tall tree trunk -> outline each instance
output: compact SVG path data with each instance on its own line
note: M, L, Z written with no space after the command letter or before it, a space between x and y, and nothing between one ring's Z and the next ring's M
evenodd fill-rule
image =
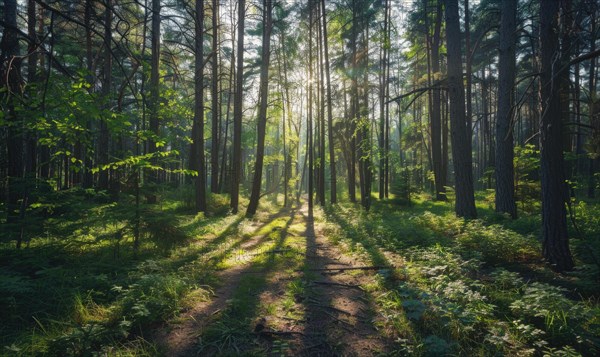
M241 143L242 127L243 81L243 64L244 42L245 0L238 0L238 32L237 55L236 86L234 105L233 145L232 167L233 169L231 181L232 185L231 190L231 197L230 206L233 213L238 213L239 197L239 187L241 178L242 160Z
M151 37L151 60L150 85L149 112L150 110L149 126L150 132L156 137L149 139L147 153L155 153L157 150L156 140L159 135L159 109L160 93L159 89L160 81L160 46L161 8L160 0L152 0L152 14ZM152 172L149 178L151 181L158 182L158 175L156 172Z
M291 130L292 126L292 110L289 87L288 76L287 77L288 67L287 58L285 55L285 39L284 32L282 32L280 42L281 46L280 56L282 57L283 69L283 86L285 94L285 109L287 112L287 119L289 131L290 138L292 134ZM289 181L292 175L292 158L293 146L290 144L287 148L287 156L285 159L285 171L284 184L286 188L286 191L289 190ZM287 195L284 201L284 206L288 207L288 200ZM296 148L299 148L299 143L294 140ZM285 123L283 123L284 127L285 129ZM299 139L299 132L297 136ZM285 137L284 142L285 144Z
M567 197L567 191L565 179L562 137L561 104L558 84L554 75L555 64L554 60L559 52L559 38L557 33L559 12L559 1L540 1L540 17L541 69L540 84L542 112L540 135L541 164L542 204L542 246L544 258L558 271L572 270L574 264L569 247L565 204Z
M112 55L111 51L112 33L112 0L106 0L104 31L104 48L105 46L104 60L102 94L107 103L107 109L110 110L111 102L112 72ZM109 131L107 122L110 118L104 118L100 121L99 128L100 132L98 142L98 165L102 167L108 164L109 158ZM108 190L109 186L109 172L106 168L99 171L98 184L98 188L102 190Z
M38 44L36 24L37 26L37 13L35 0L28 0L27 12L28 32L30 39L28 51L28 66L27 79L28 83L36 88L38 64L38 59L37 42ZM25 162L26 166L25 168L26 176L32 179L36 177L37 165L37 140L36 133L32 130L27 131L26 155Z
M500 36L499 61L498 108L496 122L496 144L495 167L496 179L495 204L496 212L505 213L516 219L517 214L514 192L513 141L512 119L514 114L513 105L513 90L516 66L516 28L517 0L503 0L502 5Z
M276 50L278 71L279 89L280 100L282 108L281 124L282 130L282 144L284 165L283 170L284 202L282 207L287 207L289 203L288 194L288 185L289 181L288 166L289 168L288 154L290 149L287 143L286 115L290 112L287 111L289 104L285 95L287 83L285 82L282 67L283 47L283 34L281 34L280 47Z
M595 102L596 98L592 93L596 93L596 59L595 57L590 60L589 68L588 91L589 95L588 102L588 110L590 118L590 124L593 128L593 134L597 136L600 132L600 124L596 118ZM589 160L588 183L588 190L587 194L589 198L594 198L596 186L595 171L598 159L590 158ZM596 5L592 5L592 8L590 12L590 31L591 35L590 48L590 52L596 51Z
M439 89L430 89L428 92L428 100L430 121L431 141L431 161L434 179L434 187L436 200L441 201L446 200L446 176L442 171L442 130L441 107L441 94ZM433 37L429 35L429 12L427 8L429 1L425 0L425 23L427 31L426 33L427 55L427 84L430 88L433 84L432 77L439 78L437 74L440 70L440 49L442 16L442 3L438 2L436 8L435 22L434 24Z
M85 4L84 15L86 49L86 66L87 74L86 81L90 86L90 92L94 91L95 84L94 67L94 61L92 49L92 23L91 25L93 0L86 0ZM89 143L85 143L82 149L83 161L83 179L82 186L85 188L91 188L93 185L93 175L91 170L93 166L92 153L92 149L93 145ZM45 165L43 157L47 148L45 147L41 149L40 157L41 165ZM92 121L88 120L86 124L86 128L88 132L92 132ZM44 176L42 172L40 171L41 176Z
M219 138L220 108L218 88L218 60L219 56L218 39L218 31L219 25L218 21L219 13L219 0L212 0L212 46L213 56L212 60L211 97L212 103L211 108L212 118L211 161L211 193L218 193L219 182L218 181L219 169L218 165L219 161Z
M465 82L466 88L466 121L467 123L468 137L470 141L472 137L472 68L472 64L470 24L470 19L469 0L464 0L464 9L465 17L464 21L465 29L465 35L466 67L465 65L466 72L465 76L466 78Z
M203 53L203 38L204 16L204 1L200 0L196 0L195 7L196 16L195 21L195 57L194 80L195 87L194 96L194 120L192 137L193 139L193 149L196 162L195 166L198 173L196 177L196 193L195 197L196 209L199 213L206 211L206 177L204 147L204 97L203 84L204 80L203 71L204 64Z
M389 168L390 148L390 104L388 100L389 99L390 83L390 61L389 59L391 51L391 27L389 23L391 16L391 9L390 2L386 0L387 23L387 31L385 35L388 44L387 48L388 58L386 65L386 71L385 76L386 84L384 89L386 101L385 106L385 127L384 148L385 166L384 170L385 180L384 187L385 193L384 191L385 198L389 198L390 177L391 177Z
M313 79L313 7L311 2L308 3L309 9L309 39L308 37L309 45L309 69L308 98L307 96L308 104L307 133L307 138L308 146L307 144L308 162L308 207L310 212L312 212L313 206L313 190L314 192L313 179L314 174L313 170L314 166L313 149L313 89L312 85Z
M356 202L356 163L357 141L356 129L359 116L358 103L358 52L357 48L358 30L358 15L354 6L352 6L352 25L350 41L351 57L351 70L350 107L350 128L349 132L350 150L350 171L348 174L349 196L351 202Z
M263 0L263 28L261 61L260 84L259 92L260 98L260 104L258 116L257 131L257 148L253 182L250 200L247 210L246 216L250 217L254 215L258 207L260 196L264 158L265 141L267 117L268 97L268 76L270 60L270 43L272 27L272 0Z
M5 0L3 20L5 24L2 39L0 43L0 83L3 90L0 94L0 104L5 116L4 120L8 123L6 130L6 139L8 191L8 223L14 223L19 215L19 200L23 199L22 191L19 187L22 181L24 169L23 156L24 152L23 139L24 131L22 119L18 117L15 106L16 96L20 95L21 80L18 37L17 18L17 0ZM16 246L20 249L22 237L18 236Z
M446 23L448 58L448 83L450 104L451 139L455 178L456 194L455 211L458 216L470 218L476 218L477 214L475 206L473 182L471 148L471 142L465 116L465 102L462 69L461 39L459 19L458 0L446 0Z
M325 4L325 0L321 0L323 24L324 51L327 101L327 115L328 137L330 168L330 178L331 182L330 191L330 196L331 204L335 204L337 201L337 192L336 181L337 183L336 166L333 127L332 102L330 66L328 47L327 20Z
M569 66L569 64L573 50L573 19L572 0L564 0L559 2L561 7L559 20L560 26L560 39L561 47L560 58L561 68L564 66ZM571 88L570 69L562 71L558 76L559 94L561 105L561 119L563 123L567 123L571 122L571 109L570 102ZM572 153L572 145L570 145L572 137L572 130L563 130L563 152ZM569 182L573 181L572 173L573 161L569 160L565 162L565 180ZM568 186L567 192L569 195L572 189Z
M431 144L431 150L432 166L434 174L436 200L446 200L445 188L446 184L446 176L442 169L443 165L442 160L442 144L441 103L440 89L434 89L430 91L430 108ZM441 36L442 7L442 3L438 2L436 9L436 16L431 46L431 71L435 76L440 70L440 60L439 55ZM432 85L431 80L429 80L429 85ZM428 78L432 75L429 73Z
M381 41L380 60L380 77L379 100L379 182L379 198L381 201L385 196L386 184L386 172L385 168L386 158L386 110L387 106L386 102L387 98L386 94L387 82L387 78L389 62L387 57L388 53L389 40L388 37L388 1L384 0L384 24L383 31L384 35Z
M230 60L229 82L228 89L228 95L226 107L225 124L225 133L223 142L222 161L221 160L220 177L219 181L222 193L225 189L225 184L226 178L225 171L227 159L227 143L229 132L231 105L231 100L234 95L235 77L235 55L236 51L234 51L236 38L236 33L234 28L231 29L231 40L232 48ZM234 14L234 10L232 7L231 16L231 22L233 22ZM232 165L230 165L231 169ZM229 177L230 181L231 177Z
M369 30L367 26L362 35L363 39L361 51L361 57L362 61L361 66L363 70L362 94L361 98L357 98L357 102L359 106L359 120L360 126L358 130L359 138L358 137L359 145L358 151L359 159L359 170L361 194L361 204L368 212L371 204L371 180L372 174L371 155L370 124L368 119L369 113L369 101L368 68L369 64L368 60L369 40Z
M318 46L319 92L319 133L318 137L319 145L319 174L318 179L319 185L318 189L319 203L321 206L325 206L325 167L326 165L325 154L325 88L324 49L324 38L320 19L322 17L320 4L317 4L316 8L317 16L317 32Z

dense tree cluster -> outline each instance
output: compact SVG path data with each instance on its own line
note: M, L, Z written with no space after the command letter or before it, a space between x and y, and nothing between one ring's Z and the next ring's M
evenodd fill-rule
M421 0L412 2L388 0L231 1L115 0L4 0L1 5L0 88L0 176L3 222L19 226L44 190L93 189L107 191L115 199L124 193L153 204L160 186L194 185L196 211L211 211L206 199L210 194L229 193L231 212L238 213L241 195L250 199L246 214L254 215L262 196L282 193L285 207L306 194L310 207L347 199L369 209L372 199L397 198L410 201L411 192L430 191L434 200L454 200L457 216L476 218L475 190L495 189L495 210L515 218L520 206L527 212L529 199L542 199L543 255L559 271L573 269L567 233L567 206L572 196L595 196L600 134L596 71L599 5L595 0L563 1L506 0L500 1ZM533 152L536 159L523 166L524 151ZM25 236L10 236L20 248Z

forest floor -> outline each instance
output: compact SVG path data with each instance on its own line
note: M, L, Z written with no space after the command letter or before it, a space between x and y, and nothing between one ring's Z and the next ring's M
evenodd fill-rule
M305 202L285 209L273 199L265 199L254 218L229 214L226 195L211 195L211 215L193 214L193 193L185 188L161 193L159 204L142 204L139 217L140 243L137 253L133 248L133 234L137 219L133 197L123 197L117 202L83 191L60 192L27 216L30 224L19 227L19 232L31 238L24 249L15 251L8 225L0 242L0 314L0 356L77 356L97 354L112 356L220 356L243 355L253 356L496 355L519 356L596 356L600 351L600 271L597 259L600 248L600 204L578 200L572 207L578 230L571 226L571 242L578 269L565 275L553 272L541 258L539 204L520 205L520 217L515 220L493 213L492 200L480 193L477 203L480 219L468 221L455 216L450 202L434 202L427 195L415 196L410 205L395 199L375 201L369 213L349 201L309 210Z
M352 356L369 356L391 351L391 342L379 333L374 323L377 319L374 304L361 286L372 283L374 271L388 269L373 267L343 252L325 237L322 224L316 221L304 203L300 208L283 211L269 218L274 230L260 234L254 234L243 240L228 266L216 274L220 283L211 299L197 304L156 332L155 339L167 356L190 356L198 353L211 355L226 352L248 352L256 348L256 344L273 354L323 356L339 355ZM251 325L237 331L233 330L238 324L233 321L251 317ZM262 225L256 221L249 229L260 232ZM283 222L283 226L273 222Z

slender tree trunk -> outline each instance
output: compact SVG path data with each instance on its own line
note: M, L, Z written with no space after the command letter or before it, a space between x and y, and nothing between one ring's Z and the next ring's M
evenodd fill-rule
M573 17L572 0L564 0L559 2L561 8L559 21L560 23L560 41L561 45L560 58L561 68L569 65L574 44L572 40L573 34ZM563 123L567 123L571 122L571 108L570 104L571 88L570 69L561 72L558 76L559 94L561 105L561 119ZM563 130L563 151L572 154L572 146L570 145L572 136L572 130ZM573 181L572 173L573 161L565 160L565 180L569 182ZM567 193L570 197L571 188L567 185L568 189Z
M359 147L358 151L359 157L359 170L361 193L361 204L368 212L371 204L371 177L372 172L371 161L371 153L370 126L368 118L369 112L369 103L368 68L369 64L368 59L369 35L367 26L362 35L363 39L361 51L362 55L361 57L362 61L361 66L363 70L362 98L357 98L359 109L360 124L359 131Z
M279 92L282 109L281 125L282 127L282 144L284 164L283 170L284 200L283 207L288 207L288 185L289 181L288 166L288 158L289 146L287 145L286 114L288 113L286 109L289 104L285 96L285 87L288 83L285 83L282 68L282 53L283 43L281 41L280 46L277 52L278 77L279 81Z
M160 39L161 17L161 0L152 0L152 14L151 37L151 49L150 96L148 105L150 113L149 124L149 130L156 137L149 139L147 152L151 154L158 151L156 141L160 133L159 128L160 88L159 90L160 80ZM159 182L159 174L153 170L149 176L149 180L153 182ZM152 161L156 165L156 159ZM195 161L199 160L196 156Z
M324 207L325 203L325 168L326 164L325 147L325 88L324 47L324 43L326 40L323 36L321 17L322 17L320 4L317 4L316 11L318 16L316 21L317 23L318 41L319 85L319 109L319 134L318 138L319 142L319 156L320 160L319 167L319 175L318 179L319 183L318 193L319 197L319 204Z
M242 128L242 118L243 114L242 110L243 98L243 63L244 41L245 0L238 0L238 32L237 55L236 88L234 104L233 146L232 169L232 175L231 200L230 205L233 213L238 213L239 197L239 188L241 176L242 162L241 142Z
M282 57L283 69L283 87L285 95L285 106L284 110L287 110L287 119L289 131L289 136L293 135L291 134L292 123L292 110L289 87L288 76L287 78L288 65L287 60L285 54L285 37L283 31L281 34L281 41L280 56ZM293 147L290 143L287 149L287 156L285 160L285 165L287 165L284 169L286 173L284 180L286 190L289 189L289 181L292 175L292 149ZM286 194L286 198L284 204L287 208L288 203L288 199ZM300 145L295 141L296 149ZM285 129L285 122L284 124L283 123ZM302 116L300 114L300 119ZM299 135L296 136L299 138ZM285 137L284 142L285 144Z
M104 31L104 46L105 46L103 75L104 79L102 86L102 94L107 103L107 107L110 111L111 101L112 73L112 55L111 51L112 33L112 0L106 0ZM110 118L105 118L100 121L99 127L100 135L98 141L98 162L99 166L107 165L109 160L109 131L107 122ZM99 171L98 184L98 188L102 190L109 190L109 172L106 168Z
M23 177L24 167L23 156L24 152L23 139L24 131L22 119L18 117L15 106L16 96L20 95L20 86L21 80L18 37L17 26L17 0L4 0L3 19L5 25L0 48L0 83L3 90L0 94L0 106L4 113L4 120L8 123L6 131L7 139L6 146L7 154L8 202L8 223L13 223L18 220L19 200L23 199L19 187ZM22 236L18 235L16 245L18 250L21 246Z
M219 169L218 165L219 161L219 136L220 114L220 107L218 89L218 76L219 72L218 67L219 50L218 45L218 39L219 25L218 21L219 13L219 0L212 0L212 49L213 53L212 64L212 72L211 85L212 89L211 94L212 103L211 107L212 119L211 159L211 193L218 193L219 182L218 181Z
M314 166L313 149L313 106L313 89L312 85L313 77L313 7L311 2L309 2L309 46L309 67L308 100L307 136L308 146L307 144L308 162L308 203L309 211L312 211L314 203L313 202L313 193L314 189L313 184L313 178L314 174L313 170Z
M28 51L28 65L27 80L30 85L36 86L37 78L38 62L37 41L38 43L36 25L37 13L35 0L28 0L27 12L28 30L28 35L30 39ZM28 178L33 179L36 177L37 167L37 139L35 131L29 130L27 133L26 156L25 161L26 166L25 171Z
M596 58L591 58L589 66L588 93L590 93L588 101L588 110L590 118L590 124L594 129L596 136L600 129L600 124L595 117L596 110L595 109L595 96L590 94L596 92ZM588 185L588 190L587 194L589 198L594 198L596 185L595 172L596 165L598 160L594 158L589 158ZM596 6L593 6L590 16L590 31L591 35L590 48L590 52L596 51Z
M559 50L559 38L557 33L559 12L559 2L551 1L540 1L541 74L540 79L542 113L540 133L541 166L542 202L542 246L544 258L559 272L571 270L574 264L569 247L565 204L567 197L567 191L565 183L565 171L562 138L561 105L559 87L554 74L555 66L554 62Z
M247 209L246 216L250 217L255 214L259 203L262 178L262 174L264 158L265 142L267 116L268 98L268 76L270 60L270 43L272 27L272 0L263 0L263 31L262 44L260 82L259 94L260 96L260 104L258 116L257 131L257 148L255 165L253 183L249 205Z
M352 69L350 95L350 141L350 151L351 161L349 166L350 170L348 174L349 196L351 202L356 202L356 163L357 141L356 132L359 115L358 104L358 80L357 76L358 68L358 58L357 43L358 33L357 29L358 25L358 20L356 10L353 5L352 10L352 26L350 42L351 54L351 67Z
M430 91L430 104L431 152L432 166L434 173L435 195L437 200L443 201L446 200L445 189L446 184L445 175L442 169L442 145L441 105L440 89L434 89ZM431 72L435 75L440 72L440 58L439 58L441 35L442 7L442 3L438 2L436 9L436 17L431 46ZM431 80L429 80L429 85L432 85ZM432 76L429 73L428 77Z
M206 176L204 150L204 97L203 84L204 80L203 71L204 64L203 53L204 4L203 0L196 0L195 7L196 16L195 21L195 57L194 80L195 87L194 96L194 120L192 137L193 139L193 150L196 161L195 166L198 173L196 177L196 193L195 197L196 209L199 213L206 211Z
M584 163L583 159L584 155L583 144L583 138L581 124L581 84L580 67L580 63L575 64L574 79L574 97L575 111L577 127L577 133L575 139L576 164L574 172L578 179L580 179L584 169ZM580 47L579 42L576 47L576 53L580 53Z
M325 4L325 0L321 0L323 24L324 52L327 99L327 115L328 137L330 173L330 178L331 182L330 189L330 196L331 204L337 203L337 192L336 181L337 183L336 166L333 127L332 100L331 86L330 65L328 47L327 20Z
M384 0L384 26L383 31L384 35L381 42L380 59L380 77L379 100L379 181L379 200L385 198L386 177L385 165L386 159L386 100L387 74L388 60L387 56L388 52L388 8L389 5L387 0Z
M455 211L458 216L470 218L476 218L477 214L475 206L473 182L471 150L471 142L465 116L465 102L462 75L461 37L460 30L458 4L458 0L446 0L446 23L448 58L448 82L450 101L451 141L455 176L456 196Z
M45 179L50 178L50 151L48 145L38 145L39 155L39 160L38 164L39 168L39 177ZM44 10L41 6L39 9L38 32L39 34L43 33L45 29L44 22ZM45 56L38 56L40 72L41 72L45 69ZM40 104L40 111L45 117L46 113L45 99ZM44 87L47 87L48 80L50 73L47 73L43 73L47 75L46 76ZM48 32L51 33L53 32L53 27L52 16L51 18L51 24L49 27ZM51 55L52 53L52 46L53 42L51 38L50 43ZM44 90L41 84L40 92Z
M498 108L496 122L496 140L495 163L496 183L495 206L497 212L508 214L515 219L517 215L514 193L513 140L512 119L514 114L513 107L513 90L516 66L516 28L517 0L503 0L502 5L501 23L500 32L499 62Z
M464 0L464 7L465 17L464 21L465 29L465 34L466 66L465 65L466 73L465 75L466 79L465 83L466 87L466 116L468 135L469 141L472 137L472 68L471 40L470 35L470 19L469 0Z
M225 126L225 133L223 143L223 148L222 155L220 179L219 180L222 193L225 189L225 184L226 178L225 171L227 159L227 143L229 132L229 127L231 107L231 100L234 95L235 77L235 64L236 60L235 53L237 52L232 49L235 48L236 34L235 29L232 28L231 35L232 43L232 48L230 60L229 83L228 90L228 95L226 107ZM231 14L231 21L233 24L234 12L232 9ZM232 165L229 166L232 168ZM228 178L231 180L231 177Z
M389 23L391 15L391 7L389 1L386 0L387 26L385 37L388 44L386 47L388 53L386 67L385 79L386 83L384 90L385 90L385 97L386 101L385 106L385 125L384 148L385 166L384 170L385 180L384 186L385 192L385 198L389 198L390 174L389 166L390 138L390 104L388 100L389 99L390 81L390 60L389 60L391 49L391 27Z
M90 87L90 91L93 92L95 87L94 64L93 66L94 60L92 50L92 33L91 29L92 5L93 7L92 0L86 0L84 12L85 35L86 45L86 63L87 75L86 80ZM85 188L91 188L93 185L93 175L91 170L93 165L92 154L92 145L85 143L82 149L83 161L83 179L82 186ZM86 127L89 133L92 131L92 120L87 120ZM40 161L45 161L42 159L44 150L48 149L42 147Z

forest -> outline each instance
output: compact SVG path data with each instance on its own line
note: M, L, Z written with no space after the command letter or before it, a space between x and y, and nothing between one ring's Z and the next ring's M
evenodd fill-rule
M593 0L1 0L0 17L0 356L599 356L600 352L600 115L599 76L600 2Z

